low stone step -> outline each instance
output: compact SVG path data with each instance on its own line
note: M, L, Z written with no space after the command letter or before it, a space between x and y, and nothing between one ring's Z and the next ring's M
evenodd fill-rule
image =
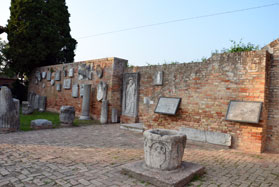
M144 132L144 127L143 123L135 123L131 124L121 124L120 128L123 129L129 130L132 131L140 132Z

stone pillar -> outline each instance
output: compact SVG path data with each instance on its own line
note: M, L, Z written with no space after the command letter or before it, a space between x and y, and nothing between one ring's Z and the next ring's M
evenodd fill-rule
M12 94L9 88L5 86L2 86L0 89L0 132L4 132L15 131L19 129L20 123L18 110L16 105L12 97Z
M111 121L113 123L117 123L118 121L118 112L116 108L112 108L112 112Z
M102 103L101 114L100 119L100 123L105 124L107 123L108 119L108 101L107 100L103 100Z
M36 110L40 109L39 108L39 102L40 96L39 95L35 95L34 103L33 108Z
M90 101L91 89L91 85L89 84L85 84L84 87L84 93L82 103L82 113L79 119L82 120L89 120L90 118L89 114L90 110Z
M40 112L44 112L46 109L46 98L47 100L46 96L39 96L39 99L38 108Z
M186 135L174 130L170 130L160 129L155 130L151 129L144 132L144 157L146 166L153 169L164 170L172 170L176 169L180 167L182 163L182 158L184 153L184 149L186 144Z

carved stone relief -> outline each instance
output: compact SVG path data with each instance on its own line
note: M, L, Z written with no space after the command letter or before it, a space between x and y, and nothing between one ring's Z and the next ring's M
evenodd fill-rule
M97 101L106 100L107 92L107 84L105 82L101 81L100 82L97 87Z
M51 74L50 70L48 73L47 71L47 81L51 81L52 72Z
M69 71L69 77L74 77L74 68L70 68Z
M56 90L60 92L61 90L61 84L59 83L57 84L56 85Z
M64 79L63 88L66 89L71 89L71 79Z
M59 70L57 70L55 74L55 81L60 81L61 79L61 71Z
M102 78L103 74L103 70L99 64L96 68L96 73L99 78Z
M78 79L81 80L92 80L93 76L92 75L91 66L89 65L84 64L80 64L78 68Z
M42 72L42 78L45 79L46 77L46 72Z
M51 86L54 86L55 82L56 81L52 79L51 82Z
M122 114L128 116L132 117L136 117L138 114L138 97L139 79L139 73L125 73L123 77L123 91L122 110Z
M153 85L163 85L163 71L159 71L155 73L153 80Z
M73 84L72 89L72 97L77 98L78 96L78 84Z

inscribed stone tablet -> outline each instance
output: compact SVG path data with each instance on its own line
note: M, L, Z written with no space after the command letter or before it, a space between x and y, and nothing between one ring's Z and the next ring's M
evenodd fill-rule
M73 84L72 89L72 97L77 98L78 96L78 84Z
M51 82L51 86L54 86L55 82L56 81L52 79Z
M47 80L50 81L51 81L52 72L51 74L51 72L47 72Z
M97 101L106 100L107 86L105 82L101 81L100 82L97 87Z
M99 78L102 78L103 72L103 71L100 65L98 65L96 69L96 73Z
M37 80L40 81L41 81L41 75L40 71L36 71L36 75L35 75Z
M74 77L74 68L70 68L69 71L69 77Z
M59 70L57 70L55 74L55 79L56 81L60 81L61 77L61 71Z
M71 89L71 79L64 79L64 81L63 88L66 89Z
M230 103L228 107L226 118L226 120L239 122L254 123L259 123L260 116L262 108L262 102L238 101L230 101Z
M181 98L174 98L164 97L160 97L154 112L157 113L173 115L177 114L176 113L178 108L181 101Z

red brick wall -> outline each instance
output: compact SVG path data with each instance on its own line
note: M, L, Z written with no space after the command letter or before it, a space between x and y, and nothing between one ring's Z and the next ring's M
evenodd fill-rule
M271 50L270 51L272 54L272 58L270 68L268 75L270 84L269 85L269 95L268 100L269 98L268 115L268 120L267 137L266 148L268 151L279 152L279 40L274 41L268 45Z
M106 59L101 59L78 62L73 63L69 64L65 64L64 69L68 70L69 68L74 67L74 77L70 79L72 79L72 84L91 84L92 91L91 93L90 110L90 115L95 119L100 119L101 107L101 102L98 102L96 98L97 86L100 81L104 81L108 86L107 98L109 102L109 108L108 117L109 123L111 120L111 112L112 108L117 108L120 114L121 108L121 98L122 76L125 66L126 68L127 60L115 58L104 58ZM74 98L72 96L72 89L66 91L63 87L64 74L61 71L61 81L56 81L54 86L51 86L50 82L43 78L42 81L35 85L35 73L37 70L41 72L48 71L52 68L54 72L52 75L52 79L54 79L56 70L63 70L63 65L56 65L54 66L49 66L41 67L34 71L29 87L29 92L35 92L35 93L43 96L47 96L47 110L52 111L59 112L62 105L67 105L74 106L76 111L76 116L81 114L82 97ZM92 80L78 80L78 67L80 63L93 64L95 70L98 65L102 66L103 72L103 76L101 79L97 77L96 72L94 71ZM61 92L56 91L56 86L57 82L61 84ZM43 83L45 83L45 88L41 88ZM65 79L69 79L68 75Z
M199 63L193 63L140 67L129 68L126 72L140 72L139 121L144 123L147 128L163 128L178 129L181 127L190 127L202 130L222 132L231 134L233 137L233 143L232 147L237 149L255 152L261 152L264 148L266 123L267 119L266 96L266 64L269 58L268 53L264 50L258 51L228 54L213 55L210 59L205 62ZM231 122L225 120L228 105L230 100L251 101L259 101L264 102L264 105L259 124L254 124ZM171 97L179 97L183 99L176 115L172 116L157 114L153 112L160 96ZM164 71L164 80L163 86L153 86L153 76L156 71ZM155 104L144 104L144 97L148 97Z

